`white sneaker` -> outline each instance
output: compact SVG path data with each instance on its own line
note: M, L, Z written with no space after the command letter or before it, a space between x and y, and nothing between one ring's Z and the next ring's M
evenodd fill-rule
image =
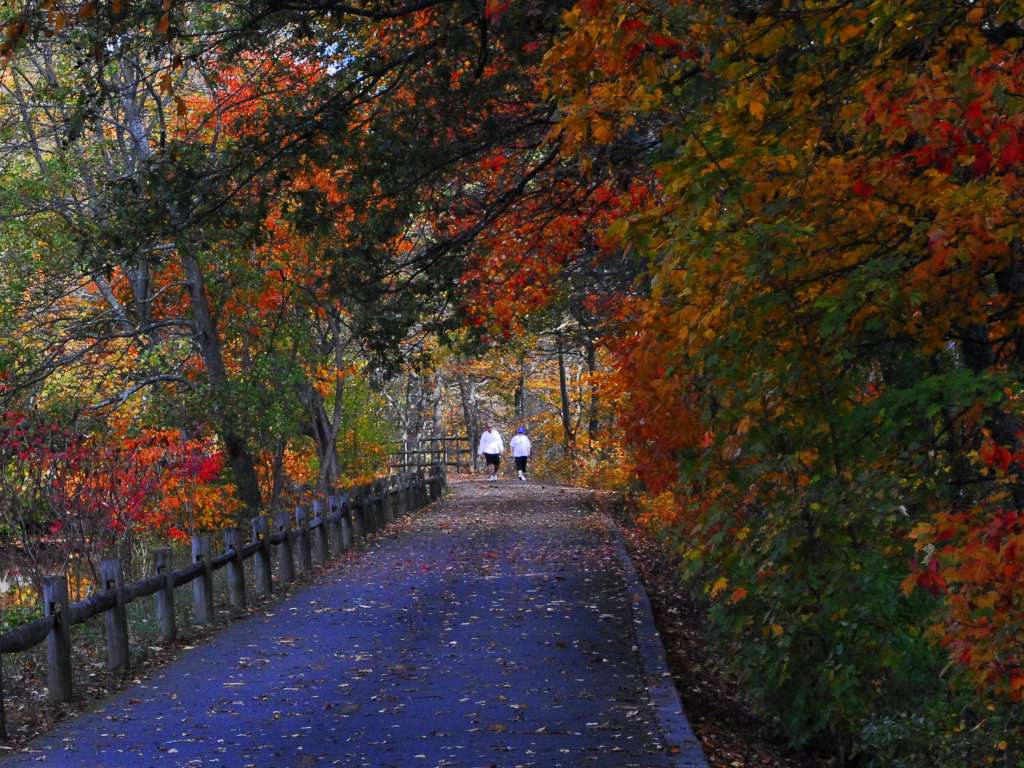
M518 471L518 476L521 481L525 481L526 480L525 475L522 471Z

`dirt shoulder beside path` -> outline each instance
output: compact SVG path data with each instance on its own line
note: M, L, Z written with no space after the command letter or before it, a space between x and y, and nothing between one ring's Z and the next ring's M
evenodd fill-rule
M757 716L743 698L737 685L724 670L724 664L706 638L704 607L679 584L676 565L661 544L621 517L619 521L627 549L650 599L655 621L665 649L669 667L690 723L702 745L711 768L826 768L830 763L822 757L794 751L773 736L770 723ZM611 507L614 501L610 493L601 506Z
M329 577L225 629L201 647L189 650L147 679L106 700L93 711L67 721L0 764L5 768L44 764L67 766L200 766L291 768L295 766L423 766L669 768L700 764L682 754L684 747L667 741L646 677L616 526L607 516L588 507L589 492L528 483L470 481L456 484L454 497L401 524L399 535L386 536L330 572Z

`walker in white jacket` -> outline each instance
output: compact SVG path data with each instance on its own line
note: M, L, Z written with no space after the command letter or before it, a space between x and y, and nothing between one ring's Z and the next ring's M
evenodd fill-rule
M488 426L487 430L481 435L478 450L478 454L483 456L487 464L491 469L490 480L495 482L498 478L498 472L500 464L500 455L504 449L504 445L501 437L497 430L490 426Z
M525 432L525 428L520 427L515 437L514 435L510 442L510 446L516 466L519 479L522 481L526 480L525 474L532 447L531 442Z

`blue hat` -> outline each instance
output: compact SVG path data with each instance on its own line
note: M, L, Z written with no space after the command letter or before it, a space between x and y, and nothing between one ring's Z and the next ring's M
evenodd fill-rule
M524 427L519 427L517 431L517 432L521 434L525 434L526 430Z

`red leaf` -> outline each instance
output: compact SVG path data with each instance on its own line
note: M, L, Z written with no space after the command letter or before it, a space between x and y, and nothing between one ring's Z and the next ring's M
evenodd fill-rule
M867 198L875 194L875 189L872 185L858 178L852 185L852 190L856 195Z
M681 48L681 42L677 39L657 32L650 34L650 40L655 46L666 49Z
M488 0L485 10L485 15L488 20L493 23L500 21L501 17L509 10L511 3L507 0Z

